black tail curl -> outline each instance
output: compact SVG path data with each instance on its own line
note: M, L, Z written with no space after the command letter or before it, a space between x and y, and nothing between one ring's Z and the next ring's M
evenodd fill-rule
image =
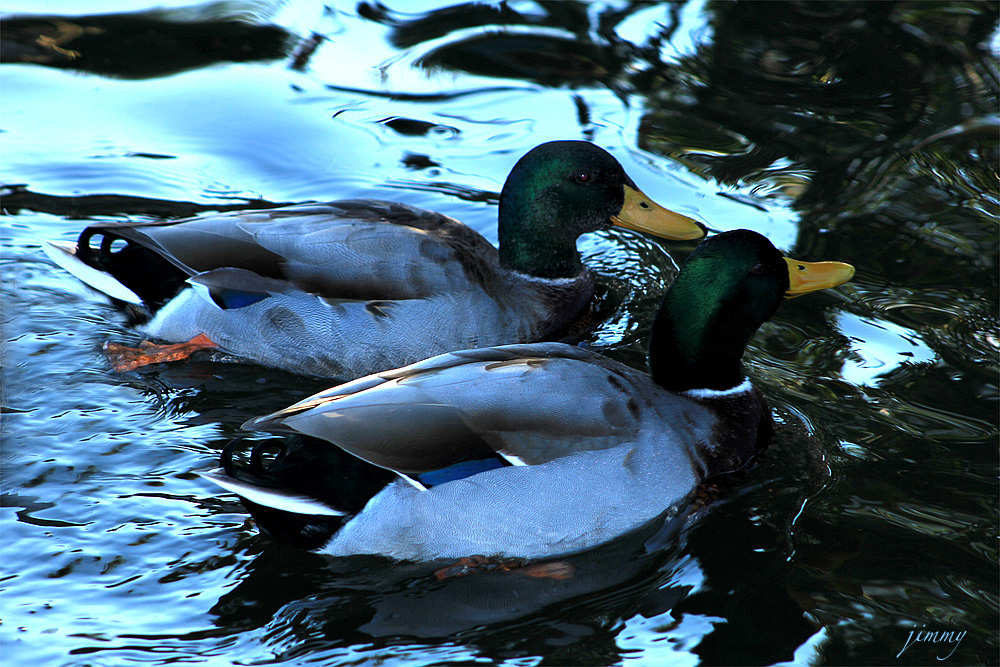
M185 288L189 273L184 271L153 250L116 231L114 226L92 225L83 230L77 242L77 257L86 264L109 274L140 297L153 314Z
M345 452L329 442L305 436L291 436L279 440L271 439L251 443L240 438L228 444L221 453L221 464L226 474L237 480L260 487L297 493L312 497L345 514L344 516L316 516L293 513L241 499L261 530L277 541L305 549L319 549L353 515L361 511L369 500L396 477L395 473L372 465ZM249 453L243 454L249 445Z

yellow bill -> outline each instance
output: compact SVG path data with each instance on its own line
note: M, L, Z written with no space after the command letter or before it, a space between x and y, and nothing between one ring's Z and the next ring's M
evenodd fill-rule
M618 214L611 216L611 221L615 224L632 230L646 232L670 240L693 240L702 238L706 233L703 227L693 219L671 211L659 205L636 188L625 185L625 202Z
M856 271L852 265L840 262L828 261L810 263L784 257L788 266L790 285L788 290L785 294L785 298L791 298L815 291L835 287L849 281Z

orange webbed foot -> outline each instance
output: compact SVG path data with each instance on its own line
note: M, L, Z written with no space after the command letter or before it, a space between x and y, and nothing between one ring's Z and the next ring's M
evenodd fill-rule
M534 578L559 579L569 579L574 575L575 569L570 563L562 561L552 561L527 565L518 559L490 558L478 555L462 558L449 565L434 572L436 578L440 580L461 576L465 576L477 572L512 572Z
M200 334L189 341L182 343L159 345L144 340L137 349L114 343L106 343L104 348L116 372L130 371L145 365L179 360L187 358L197 351L204 349L212 349L217 348L216 344L204 334Z
M520 569L519 572L528 577L563 580L574 577L575 569L573 565L564 561L551 561L551 562L535 564Z

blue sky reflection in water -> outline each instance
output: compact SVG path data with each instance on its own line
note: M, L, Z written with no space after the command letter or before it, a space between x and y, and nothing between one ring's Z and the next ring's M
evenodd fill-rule
M65 12L64 2L14 2L6 5L1 129L3 402L0 646L5 664L277 663L730 664L997 664L997 522L997 128L996 5L989 3L513 3L502 5L319 2L202 4L90 2L90 17L26 18ZM198 480L246 418L284 406L328 384L213 357L121 375L111 372L99 349L103 341L138 341L105 301L51 265L39 247L42 239L72 240L87 221L173 217L259 200L289 202L368 196L398 199L454 215L496 241L496 194L514 160L535 144L557 138L587 138L611 150L650 197L721 230L751 227L797 258L847 260L859 269L854 281L834 291L789 302L751 341L746 369L768 397L781 428L761 464L723 489L711 512L684 517L571 559L576 576L564 581L497 572L438 581L427 568L359 558L333 562L274 544L257 533L240 504ZM641 366L651 313L688 248L617 231L582 239L580 249L621 306L588 342L618 359ZM958 645L912 640L920 630L967 633ZM326 38L309 52L313 32ZM626 261L624 278L608 275Z

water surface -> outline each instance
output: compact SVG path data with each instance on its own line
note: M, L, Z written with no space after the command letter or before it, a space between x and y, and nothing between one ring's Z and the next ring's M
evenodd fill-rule
M63 2L7 3L0 178L4 184L2 230L3 429L0 650L9 665L246 664L968 664L998 664L997 446L998 286L997 10L994 2L752 3L675 2L467 4L420 2L234 2L197 6L110 1L91 3L92 16L29 17L66 11ZM496 195L515 160L538 142L584 138L610 149L648 195L719 230L751 227L797 258L848 260L859 270L851 284L787 303L749 345L746 370L768 397L781 428L759 466L719 489L713 506L570 559L577 576L561 581L499 571L439 581L428 568L359 558L331 561L277 545L258 534L239 502L198 478L249 417L284 406L329 384L205 354L193 362L116 375L100 353L104 340L138 342L109 304L47 261L40 240L72 240L89 220L157 219L234 206L369 196L397 199L454 215L496 242ZM641 367L652 311L689 248L614 230L584 239L579 247L621 306L587 343ZM966 632L957 644L906 643L920 631Z

